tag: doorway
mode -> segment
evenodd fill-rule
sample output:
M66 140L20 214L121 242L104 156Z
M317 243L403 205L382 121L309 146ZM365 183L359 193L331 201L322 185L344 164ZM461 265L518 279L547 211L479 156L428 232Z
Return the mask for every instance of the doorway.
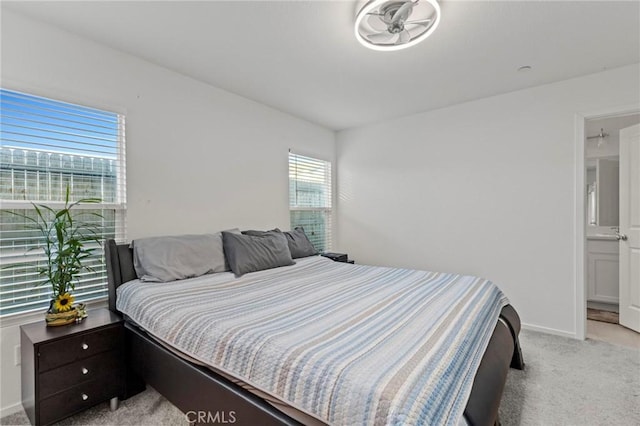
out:
M583 185L580 192L582 211L578 213L577 223L583 232L577 232L577 250L577 266L582 268L582 282L576 269L578 290L582 290L577 306L577 337L608 341L627 346L640 347L640 335L619 325L618 324L619 300L619 245L617 236L619 235L619 204L620 130L640 123L640 113L636 107L635 111L613 111L609 113L578 117L582 122L578 132L582 144L578 143L578 155L582 154L577 166L582 168Z
M587 320L586 337L627 346L640 347L640 336L619 325L619 267L620 263L618 238L620 223L619 175L621 155L620 146L620 130L640 123L640 113L618 116L590 119L585 121L586 228L585 236L586 252L586 290Z
M636 107L623 110L606 112L598 114L578 115L576 124L577 144L576 154L577 166L576 170L578 189L576 203L577 220L576 225L576 293L577 297L576 314L576 337L582 339L586 337L640 348L640 335L617 324L619 308L618 302L619 262L619 197L620 129L640 123L640 111Z

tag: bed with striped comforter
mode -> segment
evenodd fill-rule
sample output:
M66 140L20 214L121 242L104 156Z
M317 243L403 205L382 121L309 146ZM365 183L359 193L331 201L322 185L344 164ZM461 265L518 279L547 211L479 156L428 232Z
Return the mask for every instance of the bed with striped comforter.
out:
M221 273L166 283L145 283L135 280L117 288L117 308L153 336L195 359L233 376L328 424L342 425L369 424L404 425L408 424L453 425L460 423L476 372L502 308L509 302L502 292L488 280L470 276L339 263L320 257L297 259L296 265L252 273L236 279L231 273Z

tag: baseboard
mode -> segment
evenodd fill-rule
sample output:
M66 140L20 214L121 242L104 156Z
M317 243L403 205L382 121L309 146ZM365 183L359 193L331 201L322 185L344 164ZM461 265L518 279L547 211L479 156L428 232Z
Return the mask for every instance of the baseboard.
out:
M0 418L4 418L5 417L16 413L22 410L23 410L23 408L21 402L19 402L8 406L0 408Z
M523 329L555 335L566 337L574 339L577 339L575 332L570 332L562 330L551 328L540 326L525 323L521 323L521 328Z
M591 301L587 301L587 308L591 308L606 311L612 312L619 313L619 304L607 303L603 302Z

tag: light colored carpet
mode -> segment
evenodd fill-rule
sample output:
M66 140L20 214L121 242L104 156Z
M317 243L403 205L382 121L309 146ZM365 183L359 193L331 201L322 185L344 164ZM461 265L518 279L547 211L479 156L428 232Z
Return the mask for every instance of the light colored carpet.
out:
M510 370L500 409L500 415L503 425L640 425L640 350L592 340L581 341L524 330L521 333L521 343L526 365L525 371Z
M525 371L510 370L500 409L500 416L503 426L520 425L621 425L640 425L640 351L593 340L581 341L524 330L521 334L521 343L526 365ZM182 413L154 390L149 388L144 392L122 403L118 411L110 412L106 403L64 420L58 425L186 425L187 421ZM28 421L23 411L0 420L1 425L29 425Z
M189 424L183 413L170 403L161 395L148 386L146 391L124 401L121 401L118 410L111 412L108 403L102 403L74 416L65 419L55 424L60 426L65 425L106 425L113 426L117 425L170 426L177 426ZM0 425L31 425L25 412L20 412L0 419Z
M619 324L619 313L613 312L597 309L591 308L587 308L587 318L590 320L605 322L615 324Z

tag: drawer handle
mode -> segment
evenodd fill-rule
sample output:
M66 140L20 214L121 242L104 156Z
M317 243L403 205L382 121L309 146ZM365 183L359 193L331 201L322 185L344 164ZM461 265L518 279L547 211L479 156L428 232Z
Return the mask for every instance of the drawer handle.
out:
M82 347L83 350L87 350L89 348L88 344L84 343L83 342Z
M86 401L89 397L88 396L88 395L83 393L82 396L82 400Z
M81 370L82 374L84 375L88 374L89 370L87 368L83 367Z

